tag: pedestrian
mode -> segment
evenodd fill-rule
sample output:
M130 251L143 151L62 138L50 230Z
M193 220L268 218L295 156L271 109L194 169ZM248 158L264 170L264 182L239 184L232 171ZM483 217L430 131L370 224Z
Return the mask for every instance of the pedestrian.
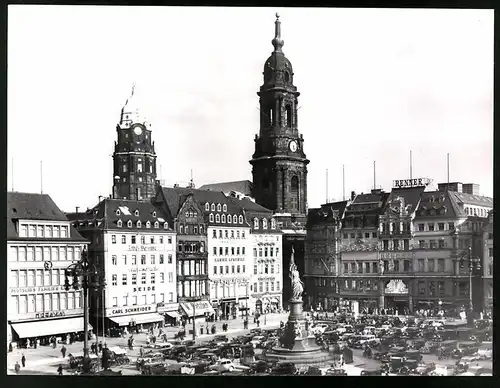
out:
M20 362L16 361L14 369L15 369L16 374L19 374L20 368L21 368L19 363Z
M67 350L63 344L63 347L61 349L61 353L63 358L65 358L66 354L66 350Z
M22 367L24 368L26 364L26 358L24 354L23 354L21 359Z
M102 346L102 341L100 341L98 346L99 352L99 353L102 352L103 344Z
M63 368L61 364L59 364L59 366L57 370L58 374L59 375L61 375L62 377L63 373Z
M8 351L11 352L13 351L12 342L10 342L9 345Z

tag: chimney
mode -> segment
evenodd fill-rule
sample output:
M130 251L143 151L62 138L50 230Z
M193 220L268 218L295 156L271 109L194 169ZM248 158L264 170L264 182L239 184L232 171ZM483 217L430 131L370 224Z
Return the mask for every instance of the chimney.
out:
M351 191L351 201L353 201L356 196L356 195L355 191Z
M76 213L80 212L79 211L79 207L77 205L76 207Z
M104 197L100 195L99 194L98 201L100 203L102 198Z

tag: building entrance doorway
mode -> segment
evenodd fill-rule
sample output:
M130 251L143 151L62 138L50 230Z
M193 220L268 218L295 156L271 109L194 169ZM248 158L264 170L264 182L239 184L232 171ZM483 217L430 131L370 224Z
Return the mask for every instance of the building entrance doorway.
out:
M390 311L395 315L396 313L399 315L408 315L409 313L409 301L400 297L389 296L385 296L385 305L386 309Z

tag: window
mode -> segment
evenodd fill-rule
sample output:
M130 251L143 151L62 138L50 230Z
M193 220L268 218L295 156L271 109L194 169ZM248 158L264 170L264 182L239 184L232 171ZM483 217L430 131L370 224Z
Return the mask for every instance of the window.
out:
M137 265L137 259L136 255L132 255L132 263L130 264L134 265Z
M271 222L271 228L274 229L276 228L276 223L274 219L272 219ZM240 215L239 218L239 224L243 224L243 216Z
M430 296L435 296L436 294L436 282L434 281L429 281L428 284L428 292Z
M122 235L121 238L121 242L122 244L126 244L126 235Z
M116 235L113 235L111 236L112 244L116 244Z
M438 247L442 249L443 248L445 247L445 244L444 240L438 240Z
M117 276L118 275L114 274L112 276L112 285L115 286L117 285Z
M433 259L428 259L428 271L431 272L435 272L435 260Z
M231 273L235 273L235 267L233 264L231 267Z
M151 255L150 260L151 258L151 264L154 265L155 263L155 255Z
M438 259L438 272L445 272L445 260L443 259Z
M173 283L173 272L170 272L168 273L169 283Z
M234 239L234 230L231 230L231 238Z
M349 273L349 268L348 263L344 263L344 273Z
M122 274L122 285L127 285L127 274Z
M127 227L130 228L132 228L132 222L130 219L127 223Z
M370 273L370 263L368 262L363 263L365 264L365 273Z
M242 265L242 273L245 273L245 265Z
M216 274L217 274L217 266L214 266L213 269L213 273Z
M222 224L223 223L227 222L226 221L226 216L223 214L221 217ZM230 217L228 217L228 221L230 224Z
M426 247L425 240L419 240L419 248L424 248Z
M404 241L403 239L403 249L406 251L410 250L409 249L409 240L405 239Z
M151 273L150 280L151 284L155 284L155 279L156 281L155 277L155 273Z
M425 229L425 225L423 223L419 223L418 226L418 230L419 232L423 232Z
M214 229L213 232L213 238L217 238L217 230Z
M150 236L150 242L151 244L155 244L155 237L154 236Z
M257 218L254 218L253 222L254 226L254 229L259 229L259 222Z
M221 210L221 204L217 204L217 211L220 212Z
M409 272L410 270L410 261L408 260L404 260L403 263L403 271L405 272Z
M118 299L117 297L113 297L112 300L112 307L117 307L118 305Z
M141 236L141 244L146 244L146 241L145 236Z
M343 238L346 239L348 239L348 233L343 232L345 233L343 233Z
M142 273L141 276L141 284L146 284L146 273Z
M262 220L262 227L263 229L267 229L267 219L265 218L263 219Z
M425 272L425 263L424 259L418 259L418 268L419 272Z
M225 254L226 256L229 255L229 247L225 247Z
M126 255L122 255L123 264L126 265L127 265L127 256Z
M117 257L116 255L112 255L112 265L117 265Z
M258 265L254 265L254 275L257 275L258 273Z
M444 231L445 229L445 224L443 223L438 223L438 230L440 231Z
M450 230L454 230L454 222L449 222L448 225L448 229Z
M383 240L383 250L385 251L389 249L389 241L387 240Z
M428 231L434 231L434 227L435 227L434 223L428 223Z
M141 264L144 265L146 264L146 255L141 255Z
M423 281L419 281L418 284L418 294L421 295L425 295L425 282Z
M372 238L377 238L377 232L372 232Z
M136 236L131 236L131 244L136 244Z
M159 264L164 264L164 256L165 255L161 254L159 256Z
M444 296L445 294L445 285L444 281L439 281L437 282L438 288L438 295L440 296Z
M263 291L263 282L259 282L259 292L262 293Z
M231 255L233 255L234 257L235 252L235 248L233 247L231 247Z
M276 283L276 291L279 291L280 289L280 283L278 280Z
M214 215L211 213L209 216L209 220L212 224L214 221Z
M429 241L430 245L431 250L432 249L436 249L437 247L436 240L431 240Z
M132 279L131 281L132 285L136 285L137 283L137 274L133 273L132 275Z
M489 257L493 257L493 248L488 248L488 251Z
M395 251L399 250L399 240L395 239L393 241L393 248Z
M215 220L216 223L220 223L220 215L218 214L216 214L216 219L215 217L216 222Z
M370 233L369 232L365 232L364 236L365 234L365 238L370 238Z

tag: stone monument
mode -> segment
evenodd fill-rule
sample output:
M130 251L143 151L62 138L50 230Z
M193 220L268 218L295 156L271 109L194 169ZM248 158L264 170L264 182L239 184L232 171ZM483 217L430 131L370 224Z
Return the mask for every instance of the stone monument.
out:
M266 359L270 361L287 361L292 362L297 365L311 365L324 363L334 358L333 355L316 344L316 338L311 332L309 322L304 318L303 307L302 294L304 290L304 284L301 280L297 267L294 261L294 249L292 245L292 251L290 260L289 275L291 282L292 295L289 301L290 309L288 320L285 326L284 333L280 339L279 347L275 347L266 353Z

